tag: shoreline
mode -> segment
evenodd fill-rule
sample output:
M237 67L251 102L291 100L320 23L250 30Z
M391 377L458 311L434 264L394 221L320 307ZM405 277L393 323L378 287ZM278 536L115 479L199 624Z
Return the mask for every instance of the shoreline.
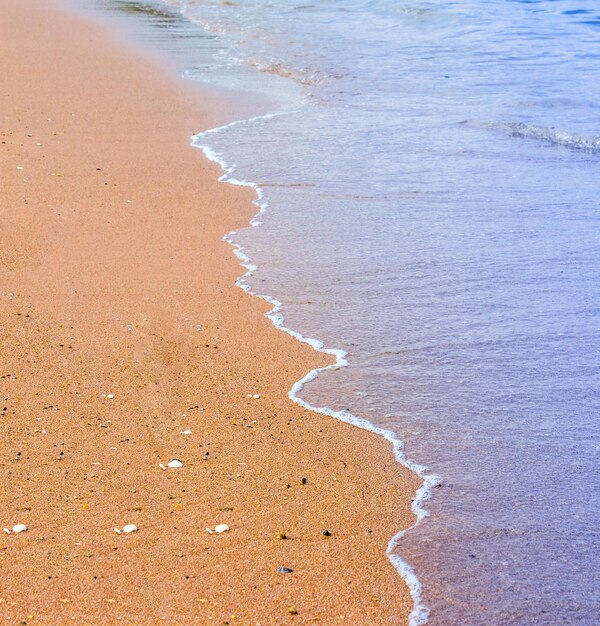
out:
M309 338L285 325L285 319L282 313L283 303L270 296L253 291L245 279L253 275L257 269L243 247L235 241L234 237L239 231L249 227L259 227L261 223L258 218L269 209L269 204L263 201L264 195L261 187L256 183L234 178L235 166L230 166L207 144L199 143L200 139L234 125L246 123L255 119L272 117L286 112L267 114L253 118L237 120L220 127L212 128L192 136L191 145L200 149L208 159L219 164L223 172L218 181L236 186L251 187L256 193L256 199L252 202L259 210L250 221L248 226L230 232L222 238L232 246L235 255L246 272L236 280L236 284L248 294L268 302L273 308L264 314L273 324L275 328L312 347L317 352L335 357L335 362L312 369L305 376L294 383L288 393L290 400L306 409L332 418L378 435L390 443L398 464L417 475L422 483L412 500L411 508L416 520L409 526L398 531L389 541L386 552L390 560L408 587L413 603L413 608L408 617L409 626L421 626L429 621L429 608L422 602L422 589L420 581L410 564L394 552L399 540L408 532L416 527L428 514L423 505L431 496L433 488L441 484L441 477L427 472L427 468L410 461L404 453L404 443L393 431L379 427L365 418L358 417L347 411L336 411L328 407L315 406L300 397L303 386L318 377L319 373L331 369L338 369L348 366L347 354L343 349L329 348L319 339Z
M198 88L189 89L111 38L105 30L33 1L5 3L3 55L8 59L10 93L4 95L4 110L11 113L3 131L2 169L15 172L3 194L5 235L0 242L2 342L10 385L2 385L8 408L0 447L5 483L15 487L0 494L6 524L27 523L27 533L2 539L3 568L13 584L0 586L6 617L52 623L49 619L92 619L98 610L101 624L117 619L182 621L215 620L303 622L337 619L365 623L401 623L412 608L408 592L385 556L386 542L400 527L410 525L410 502L417 480L399 470L385 440L291 405L286 390L323 360L264 321L265 305L235 287L240 268L221 235L247 223L253 207L248 192L218 184L214 167L203 163L181 139L193 124L206 120L206 96ZM136 523L140 530L129 537L118 537L112 529L117 524ZM206 533L204 526L227 522L232 530L218 538ZM184 467L174 472L157 467L172 457L183 458ZM34 585L44 592L32 602L28 587ZM276 570L289 564L295 572L283 575ZM95 93L80 93L91 82ZM333 525L329 539L320 532Z

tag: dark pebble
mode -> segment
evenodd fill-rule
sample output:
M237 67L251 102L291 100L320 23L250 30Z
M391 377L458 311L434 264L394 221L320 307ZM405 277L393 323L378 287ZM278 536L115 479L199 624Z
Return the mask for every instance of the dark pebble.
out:
M282 567L277 570L277 572L285 574L294 572L293 571L293 569L285 567Z
M323 536L329 537L333 534L328 530L323 530L322 532Z

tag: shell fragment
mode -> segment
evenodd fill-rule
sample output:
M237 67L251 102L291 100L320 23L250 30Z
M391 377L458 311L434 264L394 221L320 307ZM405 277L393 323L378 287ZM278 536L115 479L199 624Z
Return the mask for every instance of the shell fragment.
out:
M124 533L127 534L132 533L138 531L138 527L136 525L132 524L128 524L124 526L122 530L120 529L115 527L114 530L119 535Z
M183 467L183 463L179 460L177 459L173 459L168 463L168 467L171 468L179 468Z
M12 529L5 528L3 529L6 534L10 534L14 533L16 534L27 531L28 529L26 525L21 523L22 524L17 524L12 527Z
M221 533L226 532L230 530L230 528L228 525L224 524L219 524L214 529L216 533Z

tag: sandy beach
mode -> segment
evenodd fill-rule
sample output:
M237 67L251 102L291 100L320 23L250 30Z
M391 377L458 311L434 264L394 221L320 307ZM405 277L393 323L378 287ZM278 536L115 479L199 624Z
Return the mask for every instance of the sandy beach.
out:
M3 61L0 209L0 528L26 524L26 533L0 533L0 615L6 624L254 624L297 623L404 624L412 605L406 586L385 555L387 543L398 530L413 523L410 504L419 480L396 463L389 444L378 436L297 407L286 395L293 382L325 362L323 356L274 328L264 315L269 306L234 285L242 270L222 235L247 223L255 211L252 191L217 183L220 170L189 144L190 135L226 120L227 104L178 79L116 38L107 27L91 23L40 0L5 0L0 6L0 53ZM138 532L117 534L126 524L136 524ZM229 532L209 534L217 524L228 524ZM176 458L184 467L160 469Z

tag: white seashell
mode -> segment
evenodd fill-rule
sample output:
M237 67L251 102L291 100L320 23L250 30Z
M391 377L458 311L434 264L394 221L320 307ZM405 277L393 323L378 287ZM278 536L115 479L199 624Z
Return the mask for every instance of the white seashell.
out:
M109 399L114 399L115 395L111 393L110 393L106 395L106 398Z
M167 469L166 466L161 463L160 465L159 463L159 467L163 470L166 470Z
M226 532L230 530L230 528L228 525L224 524L220 524L215 527L215 532L220 533Z
M168 463L168 467L171 468L179 468L183 467L183 463L179 460L177 459L173 459Z
M130 533L135 532L139 529L138 528L136 525L132 524L128 524L123 527L123 532L126 533Z
M15 533L19 533L27 531L27 526L24 524L18 524L14 526L13 525L12 532Z
M115 533L120 534L118 535L122 534L122 533L120 529L115 527L114 529Z
M3 528L3 531L7 534L11 534L11 531L7 528Z
M213 534L213 530L207 527L205 530L210 534Z
M180 434L187 435L188 435L192 434L192 430L188 429L188 430L181 431Z

